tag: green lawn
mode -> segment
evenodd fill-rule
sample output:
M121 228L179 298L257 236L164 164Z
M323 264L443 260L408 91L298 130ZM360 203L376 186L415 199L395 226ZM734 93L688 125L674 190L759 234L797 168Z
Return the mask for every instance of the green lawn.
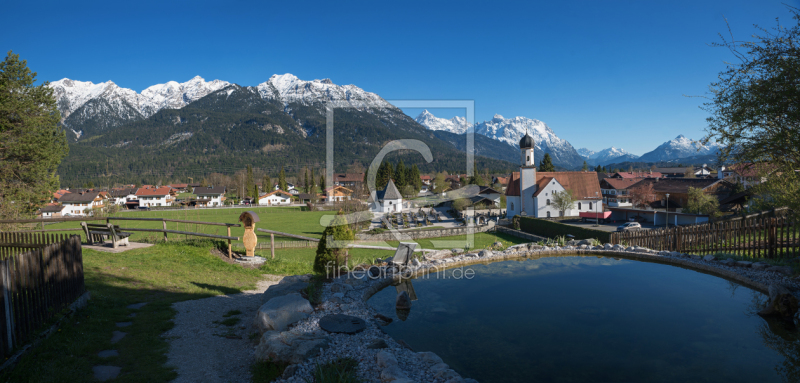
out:
M255 207L250 209L178 209L172 210L120 212L113 216L111 222L117 224L123 228L142 228L159 229L163 228L161 221L113 221L113 217L164 218L207 222L238 223L238 218L241 213L247 210L255 211L259 215L260 221L255 227L312 237L319 238L324 228L318 223L322 216L334 213L316 211L312 212L302 211L300 207ZM226 227L222 226L203 225L167 222L167 229L173 230L222 235L227 235ZM46 225L45 229L75 228L74 234L81 234L80 221L73 221ZM152 241L164 238L162 233L133 232L130 241L137 241L148 239ZM239 237L243 236L243 227L232 227L230 235ZM269 241L269 235L259 234L259 242ZM181 235L169 234L170 238L186 239ZM281 240L293 240L289 238L275 238Z
M115 254L83 250L86 286L92 295L88 306L64 322L58 331L24 357L15 368L0 375L0 380L12 382L93 382L92 365L114 365L122 367L122 373L116 382L165 382L175 378L177 373L165 366L168 343L160 336L174 325L170 320L176 315L170 304L180 301L234 293L254 288L263 271L244 268L224 262L210 253L211 242L203 242L196 245L171 243ZM124 329L128 335L115 345L110 344L112 332L116 330L115 322L132 321L133 325ZM98 351L117 349L120 356L108 359L97 358ZM128 304L148 302L133 319L127 316L135 310L126 309Z

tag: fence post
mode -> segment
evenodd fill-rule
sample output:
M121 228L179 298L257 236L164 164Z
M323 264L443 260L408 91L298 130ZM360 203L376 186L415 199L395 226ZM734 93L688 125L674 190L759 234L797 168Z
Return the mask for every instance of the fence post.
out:
M232 254L231 241L230 239L227 240L228 244L228 257L231 258L232 258ZM231 235L231 227L229 226L227 226L227 236L230 237Z
M166 233L167 227L166 221L162 221L164 233L164 241L167 242L168 240L167 235L168 237L168 235L167 231Z
M270 233L271 245L271 258L274 259L275 257L275 246L274 233Z
M768 243L769 251L768 249L769 258L774 258L776 253L777 241L777 218L769 218L768 225ZM774 215L774 208L773 213Z
M7 340L6 344L7 350L12 350L14 342L13 341L14 330L13 315L11 308L11 294L9 290L9 285L10 281L9 274L8 260L4 260L0 262L0 273L2 274L4 307L3 308L5 316Z

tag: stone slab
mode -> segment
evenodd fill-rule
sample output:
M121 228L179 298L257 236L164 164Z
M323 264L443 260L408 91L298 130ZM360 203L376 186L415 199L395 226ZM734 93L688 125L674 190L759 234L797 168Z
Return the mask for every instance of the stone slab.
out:
M94 366L93 369L94 378L102 382L114 379L120 374L121 368L116 366L104 366Z
M341 314L330 314L319 319L319 326L324 330L333 333L337 333L354 334L363 331L366 327L366 322L362 319L357 317Z
M98 353L98 357L103 358L115 357L119 355L118 351L116 350L103 350L105 351L101 351Z
M114 331L112 336L111 343L114 344L118 342L127 335L127 333L118 331Z

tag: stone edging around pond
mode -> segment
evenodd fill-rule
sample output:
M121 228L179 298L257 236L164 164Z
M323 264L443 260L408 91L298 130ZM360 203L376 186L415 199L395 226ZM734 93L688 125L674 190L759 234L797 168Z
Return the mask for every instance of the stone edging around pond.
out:
M388 323L366 301L380 290L404 279L468 265L530 258L534 259L555 256L588 255L615 257L668 264L703 272L731 280L766 294L770 284L779 284L789 287L795 295L800 289L797 282L780 273L787 270L769 270L761 265L754 269L750 262L741 262L739 266L727 265L722 262L673 252L659 252L643 248L626 248L616 245L550 248L531 244L511 246L504 251L483 250L478 253L460 254L450 258L414 261L401 277L396 268L385 265L370 268L377 278L355 277L352 272L323 285L320 305L304 319L278 331L266 331L256 349L256 357L261 360L283 353L292 363L278 382L303 382L311 378L316 365L348 356L359 361L358 374L362 379L397 383L412 382L475 382L471 379L464 379L432 352L415 352L401 340L395 340L383 331L382 326ZM329 314L344 314L358 317L367 321L367 328L362 332L352 335L326 333L318 326L319 318ZM300 276L287 277L278 286L296 284ZM268 291L266 297L276 296Z

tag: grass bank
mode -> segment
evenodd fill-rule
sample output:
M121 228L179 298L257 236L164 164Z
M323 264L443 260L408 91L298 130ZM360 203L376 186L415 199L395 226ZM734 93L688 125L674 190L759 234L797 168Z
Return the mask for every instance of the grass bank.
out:
M83 254L86 286L91 295L89 305L74 316L64 321L59 331L23 357L15 368L0 375L0 380L12 382L93 382L92 365L119 365L123 369L115 382L167 382L177 377L173 369L165 367L168 342L160 336L173 326L171 320L176 312L170 307L174 302L204 298L216 295L237 293L252 288L261 277L262 271L229 264L211 254L212 242L203 241L192 244L171 243L115 254L84 250ZM110 342L113 331L119 330L114 323L132 321L132 325L121 330L129 334L113 346ZM102 359L97 356L98 351L116 349L120 356ZM135 319L127 316L135 310L126 309L127 304L149 302L137 311Z

